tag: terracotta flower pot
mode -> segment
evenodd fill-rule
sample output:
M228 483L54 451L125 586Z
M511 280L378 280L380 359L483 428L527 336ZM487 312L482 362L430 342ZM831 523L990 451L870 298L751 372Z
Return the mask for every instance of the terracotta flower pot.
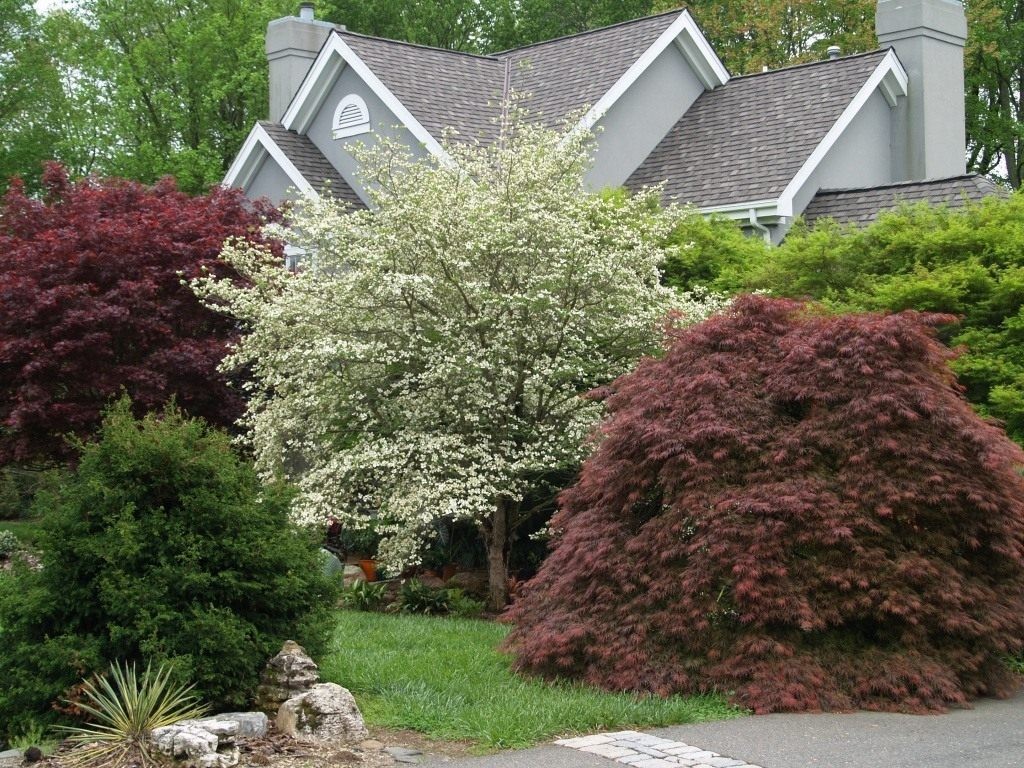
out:
M376 561L372 559L364 559L359 560L358 564L363 570L367 580L368 581L372 582L377 580Z

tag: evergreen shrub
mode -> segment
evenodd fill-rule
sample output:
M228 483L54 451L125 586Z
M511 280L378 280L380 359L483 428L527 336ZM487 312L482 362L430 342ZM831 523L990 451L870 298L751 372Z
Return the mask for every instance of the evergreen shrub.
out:
M24 568L0 584L0 722L13 731L22 720L43 716L82 678L105 670L113 661L168 664L176 680L195 684L197 694L215 706L244 707L255 688L261 668L286 639L295 639L316 655L324 646L338 587L322 573L318 544L311 533L292 526L288 516L290 493L283 487L262 487L252 468L233 453L227 436L173 409L135 421L125 398L107 414L96 442L83 446L78 467L61 489L36 501L46 508L40 541L43 568L37 571Z
M679 333L664 359L649 359L607 391L608 417L577 484L562 494L552 552L509 615L518 668L551 677L570 677L611 689L660 694L721 691L757 712L851 709L934 711L984 695L1006 695L1020 683L1008 661L1023 648L1024 622L1024 454L999 428L973 413L948 367L952 353L935 339L933 327L952 318L913 313L833 315L795 301L746 295L725 313Z

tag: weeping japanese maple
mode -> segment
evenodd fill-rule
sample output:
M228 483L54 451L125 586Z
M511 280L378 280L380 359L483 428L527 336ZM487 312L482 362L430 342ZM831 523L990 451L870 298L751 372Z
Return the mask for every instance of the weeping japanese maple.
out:
M665 694L716 690L731 693L737 703L758 712L861 708L923 712L962 704L979 695L1006 695L1019 683L1007 663L1024 638L1024 454L999 428L972 412L947 365L953 354L933 337L932 326L952 318L912 313L835 316L794 301L747 295L721 315L679 333L665 358L648 360L606 391L609 415L578 481L561 499L552 554L509 614L515 625L509 640L520 669L544 675L575 678L607 688Z

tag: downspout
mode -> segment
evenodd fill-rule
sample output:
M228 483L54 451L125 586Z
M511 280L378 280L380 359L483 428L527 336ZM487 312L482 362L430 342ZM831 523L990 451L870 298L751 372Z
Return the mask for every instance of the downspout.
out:
M749 211L749 216L748 221L752 228L762 234L763 239L767 245L772 245L771 232L769 228L759 222L757 218L756 209L752 208Z

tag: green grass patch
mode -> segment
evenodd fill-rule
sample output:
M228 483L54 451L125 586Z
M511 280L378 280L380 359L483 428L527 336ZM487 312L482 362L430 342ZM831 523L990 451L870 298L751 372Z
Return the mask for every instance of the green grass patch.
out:
M331 650L320 665L322 678L352 690L368 724L417 730L435 739L471 740L482 750L526 747L560 735L637 727L651 727L735 717L744 713L717 696L674 697L666 699L609 693L570 683L555 684L513 674L509 658L496 650L508 631L505 626L478 620L340 611Z

